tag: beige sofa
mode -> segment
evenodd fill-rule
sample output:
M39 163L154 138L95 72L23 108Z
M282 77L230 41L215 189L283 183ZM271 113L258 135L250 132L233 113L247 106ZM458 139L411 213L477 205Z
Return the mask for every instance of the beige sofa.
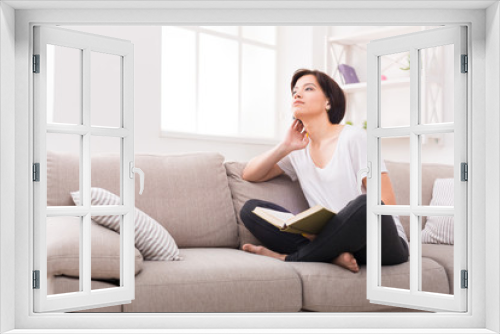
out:
M257 242L240 221L239 212L246 199L255 198L273 201L297 213L308 207L298 184L284 175L264 183L250 183L242 180L240 176L245 163L224 161L224 157L215 153L195 153L173 156L137 154L136 165L146 173L144 195L136 195L136 206L162 224L174 238L184 260L171 262L145 261L136 249L135 300L128 304L91 310L99 312L286 312L309 311L344 312L401 311L406 309L372 304L366 299L366 266L361 266L360 272L355 274L336 265L324 263L286 263L271 258L250 254L240 250L241 245L247 242ZM48 220L48 280L50 293L72 292L78 290L78 222L71 224L71 218L58 218ZM92 288L97 289L116 286L119 275L119 235L93 223L92 230ZM453 245L422 245L423 291L453 294ZM78 157L51 151L48 155L48 205L73 205L69 192L78 190ZM104 188L119 195L119 165L117 156L98 156L92 160L92 186ZM405 163L387 162L398 204L408 204L409 166ZM409 262L399 265L382 267L382 286L409 288ZM454 174L451 166L425 165L423 169L423 202L430 203L434 179L438 177L450 177ZM408 220L402 217L402 222L409 237Z

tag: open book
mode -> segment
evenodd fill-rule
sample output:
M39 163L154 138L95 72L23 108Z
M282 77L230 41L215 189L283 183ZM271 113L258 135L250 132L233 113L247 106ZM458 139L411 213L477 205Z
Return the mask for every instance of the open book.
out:
M257 207L252 211L260 217L278 228L282 231L299 234L305 233L312 234L318 234L330 219L337 214L319 205L313 207L296 215L290 213L277 211L272 209Z

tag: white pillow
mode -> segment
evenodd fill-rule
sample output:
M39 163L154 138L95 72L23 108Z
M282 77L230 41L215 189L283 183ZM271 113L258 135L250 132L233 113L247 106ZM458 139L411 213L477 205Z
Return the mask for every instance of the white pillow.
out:
M422 243L445 244L454 245L454 220L453 216L429 216L421 235ZM454 206L454 179L449 178L447 179L436 179L434 183L432 198L429 206Z
M135 208L135 247L142 253L144 260L155 261L172 261L181 260L179 254L179 250L174 240L165 228L152 218L139 209ZM91 205L97 206L106 205L120 205L120 198L114 194L102 188L91 188ZM93 220L97 223L119 233L120 227L120 215L113 216L94 216ZM80 196L79 191L70 193L75 204L79 206L80 200Z

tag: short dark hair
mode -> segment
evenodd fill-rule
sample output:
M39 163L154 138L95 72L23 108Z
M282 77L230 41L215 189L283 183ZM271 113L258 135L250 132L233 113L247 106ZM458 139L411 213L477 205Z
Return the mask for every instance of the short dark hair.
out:
M313 75L316 79L325 95L328 99L331 107L328 111L328 116L330 123L335 124L339 124L342 120L344 118L346 106L346 101L345 96L343 91L335 81L329 76L321 71L315 70L304 69L300 69L294 72L291 82L291 91L293 92L295 85L299 78L306 75Z

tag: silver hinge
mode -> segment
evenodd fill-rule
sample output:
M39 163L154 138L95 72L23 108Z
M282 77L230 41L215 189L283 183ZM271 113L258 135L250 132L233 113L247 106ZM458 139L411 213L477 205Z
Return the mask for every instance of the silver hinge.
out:
M40 73L40 55L33 55L33 73Z
M35 270L34 272L33 270L33 289L40 289L40 272L39 270Z
M38 163L34 163L33 166L33 181L35 182L39 182L40 180L40 164Z
M461 288L463 289L467 289L468 287L468 271L466 270L461 270Z
M461 55L461 73L468 73L468 56L466 55Z
M466 163L461 163L461 181L468 181L468 164Z

